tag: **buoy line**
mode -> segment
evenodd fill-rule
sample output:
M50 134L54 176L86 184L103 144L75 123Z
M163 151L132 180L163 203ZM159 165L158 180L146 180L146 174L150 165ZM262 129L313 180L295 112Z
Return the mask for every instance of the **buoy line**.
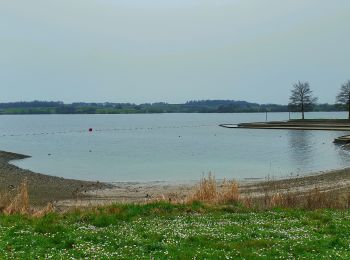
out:
M123 131L135 131L146 130L150 131L156 129L172 129L191 128L208 127L217 126L216 124L214 125L206 125L202 124L204 125L191 125L171 126L167 126L145 127L123 128L115 128L99 129L89 128L85 130L68 130L64 131L46 132L29 133L15 134L0 134L0 137L12 137L31 136L54 135L76 133L84 133L91 134L95 132L102 132Z

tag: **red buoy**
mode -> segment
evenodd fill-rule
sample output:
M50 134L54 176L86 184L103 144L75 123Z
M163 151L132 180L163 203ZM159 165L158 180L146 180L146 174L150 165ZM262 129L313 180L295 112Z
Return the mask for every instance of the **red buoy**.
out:
M89 132L92 132L94 130L91 128L89 128Z

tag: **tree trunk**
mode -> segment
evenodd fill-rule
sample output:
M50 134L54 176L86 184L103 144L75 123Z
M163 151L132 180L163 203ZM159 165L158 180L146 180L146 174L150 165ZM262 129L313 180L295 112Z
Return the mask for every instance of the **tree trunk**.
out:
M304 120L305 119L304 114L304 103L302 103L301 108L302 116L302 120Z

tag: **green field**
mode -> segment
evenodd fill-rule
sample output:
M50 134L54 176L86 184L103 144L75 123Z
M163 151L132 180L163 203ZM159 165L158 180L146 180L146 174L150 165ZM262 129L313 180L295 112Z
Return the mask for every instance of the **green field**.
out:
M155 203L148 205L118 205L91 210L84 210L61 214L50 214L42 218L37 218L21 216L0 216L0 258L31 259L37 258L70 259L92 258L103 259L226 259L282 258L286 259L305 258L324 259L337 258L350 259L350 211L330 210L324 210L316 211L277 209L259 212L231 206L211 207L196 203L187 206L162 203Z

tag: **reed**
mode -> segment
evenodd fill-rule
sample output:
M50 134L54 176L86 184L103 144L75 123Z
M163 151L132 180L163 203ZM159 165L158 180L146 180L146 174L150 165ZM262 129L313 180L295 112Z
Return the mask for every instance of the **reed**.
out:
M44 208L34 209L30 207L30 203L28 187L28 180L24 179L17 190L15 195L10 192L5 192L1 194L0 199L0 211L6 215L13 215L17 214L26 215L30 215L36 217L42 217L47 214L56 211L52 203L48 203Z
M38 210L34 210L32 213L32 216L38 218L44 217L46 215L50 213L51 213L55 212L55 208L53 204L52 203L48 203L46 207L43 208Z
M9 192L3 192L1 193L0 194L0 212L4 211L9 205L11 200L11 196L12 197Z
M234 203L239 201L240 197L239 186L237 182L233 180L227 181L225 179L223 183L220 188L216 180L215 176L209 173L207 177L203 176L199 183L199 185L195 188L194 192L189 195L188 202L198 201L214 203L220 204L225 203Z
M224 182L222 186L222 190L221 191L217 193L217 202L220 203L235 203L239 202L240 198L239 183L234 180L229 180L231 181L224 180Z
M303 192L298 192L284 189L278 186L277 182L271 181L266 182L262 195L258 196L253 196L249 194L241 194L239 184L233 180L225 180L221 185L216 181L215 176L209 173L207 177L203 176L198 185L194 190L187 198L186 203L191 203L195 201L205 202L213 205L228 204L239 204L248 209L253 209L266 210L274 208L306 209L311 210L331 208L340 209L346 209L350 208L350 192L346 191L330 190L323 190L317 186L309 191Z
M209 173L207 177L203 176L200 181L198 186L195 189L194 193L190 194L188 201L190 202L195 201L199 201L212 202L216 201L218 194L217 189L217 185L216 181L215 176L210 173Z
M29 200L28 187L28 183L26 179L24 179L19 188L17 195L11 200L7 201L8 206L3 210L4 213L9 215L16 214L28 214L29 212Z

